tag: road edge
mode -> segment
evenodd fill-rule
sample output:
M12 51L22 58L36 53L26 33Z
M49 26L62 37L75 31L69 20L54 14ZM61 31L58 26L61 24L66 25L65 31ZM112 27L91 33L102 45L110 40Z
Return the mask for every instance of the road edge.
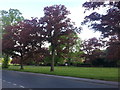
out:
M12 72L10 71L15 72L27 74L40 75L42 75L50 77L54 77L61 78L72 79L82 81L94 83L105 84L111 85L115 85L119 87L120 83L120 82L110 81L98 80L94 79L80 78L67 76L65 76L54 75L46 74L37 73L29 72L24 72L20 71L6 70L1 70L4 71L8 71Z

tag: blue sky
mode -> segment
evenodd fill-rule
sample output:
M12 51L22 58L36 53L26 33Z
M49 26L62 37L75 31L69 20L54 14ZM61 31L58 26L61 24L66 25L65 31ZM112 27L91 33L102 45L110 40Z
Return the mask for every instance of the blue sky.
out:
M23 14L26 18L31 17L41 17L42 14L43 16L43 9L46 5L47 6L58 4L62 4L65 5L68 9L71 8L73 8L81 6L82 2L83 4L85 0L0 0L0 8L1 10L5 9L3 10L8 10L10 8L19 9Z
M44 7L53 5L57 4L61 4L66 6L69 11L70 9L71 14L69 16L72 20L73 21L77 24L75 25L79 27L81 22L85 16L87 14L82 13L84 12L84 8L82 8L82 4L87 0L0 0L0 10L9 10L10 8L15 9L21 10L20 11L25 18L30 19L32 17L37 17L39 18L43 16L44 15L43 10ZM81 38L83 39L87 39L93 37L99 37L100 35L100 33L96 32L98 33L92 33L95 31L89 30L88 29L88 28L84 26L83 29L84 29L80 35Z

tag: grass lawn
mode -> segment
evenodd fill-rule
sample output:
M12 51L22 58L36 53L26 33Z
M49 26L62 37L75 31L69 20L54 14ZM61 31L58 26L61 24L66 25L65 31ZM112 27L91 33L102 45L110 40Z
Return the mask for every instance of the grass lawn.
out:
M20 70L20 68L19 70L20 66L10 66L9 69L6 70L10 70L20 71L29 72L39 73L48 74L56 75L67 76L76 77L85 78L96 79L110 81L118 81L118 68L109 68L93 67L68 67L66 66L62 67L64 66L55 67L55 71L54 72L50 72L50 67L46 66L24 66L24 70Z

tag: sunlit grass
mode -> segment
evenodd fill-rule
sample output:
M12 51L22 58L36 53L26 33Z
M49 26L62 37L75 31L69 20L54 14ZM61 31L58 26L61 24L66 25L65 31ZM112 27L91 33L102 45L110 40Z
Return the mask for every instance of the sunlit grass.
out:
M63 67L55 67L55 71L54 72L50 72L50 67L46 66L24 66L24 70L20 70L19 68L21 67L18 66L10 66L9 69L10 70L22 71L29 72L39 73L48 74L58 75L65 76L77 77L84 78L98 79L103 80L114 81L118 81L118 68L110 68L94 67L69 67L63 66L65 67L61 66Z

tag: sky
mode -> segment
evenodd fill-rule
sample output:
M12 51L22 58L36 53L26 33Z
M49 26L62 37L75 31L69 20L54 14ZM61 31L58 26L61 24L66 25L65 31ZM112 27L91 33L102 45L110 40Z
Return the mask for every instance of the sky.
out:
M84 12L84 7L83 9L82 4L87 0L0 0L0 10L9 10L10 8L13 9L18 9L26 19L30 19L32 17L37 17L39 18L43 16L44 14L43 9L45 8L43 7L54 5L58 4L57 5L61 4L66 6L67 7L67 11L68 10L72 13L67 17L70 17L73 22L75 22L77 27L80 27L81 26L81 22L82 22L84 18L88 13L86 15ZM94 30L88 30L90 29L86 27L88 26L82 26L83 30L82 30L80 35L79 36L82 40L87 39L94 37L95 37L99 38L100 34L99 32L94 33Z

